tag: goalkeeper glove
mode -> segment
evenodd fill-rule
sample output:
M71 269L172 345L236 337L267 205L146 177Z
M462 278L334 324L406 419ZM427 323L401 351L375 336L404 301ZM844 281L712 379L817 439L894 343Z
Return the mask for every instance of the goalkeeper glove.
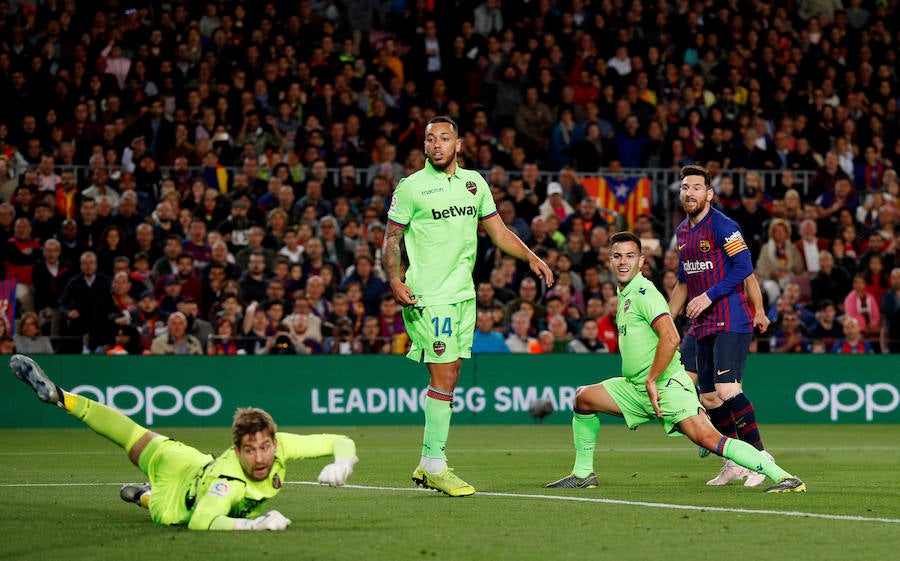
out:
M276 510L272 510L254 519L239 518L235 520L234 530L284 530L291 524L291 520L287 518Z
M318 477L318 482L324 485L328 485L333 487L345 485L346 481L352 473L354 464L359 461L357 456L347 457L337 458L334 462L327 465L323 468Z

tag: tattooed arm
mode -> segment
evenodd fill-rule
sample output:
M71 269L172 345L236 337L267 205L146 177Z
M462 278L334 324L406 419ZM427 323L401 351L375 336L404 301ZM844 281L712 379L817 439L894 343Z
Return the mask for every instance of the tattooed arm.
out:
M388 276L391 288L398 302L403 306L414 305L417 300L412 291L404 282L404 270L402 262L402 242L405 229L389 221L385 238L383 254L383 265Z

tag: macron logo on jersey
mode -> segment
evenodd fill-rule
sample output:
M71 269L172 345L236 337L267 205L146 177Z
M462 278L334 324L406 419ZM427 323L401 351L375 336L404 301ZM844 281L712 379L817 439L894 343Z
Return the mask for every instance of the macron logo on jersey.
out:
M714 269L714 263L708 260L702 261L693 261L686 261L682 264L686 275L690 275L700 273L706 271Z
M475 206L470 205L468 206L452 206L446 209L441 210L435 209L431 209L433 220L448 219L452 217L467 216L475 216L477 211Z

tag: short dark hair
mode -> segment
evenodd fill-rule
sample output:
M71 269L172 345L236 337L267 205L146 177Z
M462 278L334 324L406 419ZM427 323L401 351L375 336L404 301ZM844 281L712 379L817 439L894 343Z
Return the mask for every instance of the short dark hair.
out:
M444 115L442 116L437 116L429 120L426 125L426 129L433 124L441 123L445 123L450 124L453 131L458 137L459 133L459 129L457 123L449 116Z
M680 180L684 180L686 177L693 176L701 176L704 180L705 185L707 189L712 188L709 172L705 167L695 164L691 164L681 168L680 173Z
M612 236L611 236L609 244L610 248L619 243L631 242L635 243L637 247L639 252L642 250L642 245L639 237L633 233L628 231L624 231L622 232L618 232Z

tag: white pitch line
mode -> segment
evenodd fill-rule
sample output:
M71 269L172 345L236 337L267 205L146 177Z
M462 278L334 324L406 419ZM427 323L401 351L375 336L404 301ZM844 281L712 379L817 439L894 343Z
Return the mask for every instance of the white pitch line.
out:
M608 504L679 510L685 510L711 512L723 512L745 514L756 514L847 521L876 522L900 524L900 519L827 514L796 511L785 511L762 509L751 509L677 504L584 497L575 497L552 495L487 492L478 492L477 495L505 498L533 499ZM14 483L0 484L0 488L79 487L92 486L119 486L123 483L99 483ZM355 485L351 484L343 487L351 489L403 492L431 492L431 490L415 487L398 487ZM318 482L300 481L289 481L285 484L319 486Z
M845 515L834 515L796 511L786 511L702 506L636 501L583 497L573 497L553 495L486 492L478 491L477 495L507 498L522 498L610 504L681 510L710 511L749 514L764 514L797 517L816 518L834 520L896 523L900 523L900 519L866 517ZM345 488L407 492L427 492L431 490L416 487L403 488L380 486L346 485ZM303 485L321 485L316 482L286 482L290 484Z

